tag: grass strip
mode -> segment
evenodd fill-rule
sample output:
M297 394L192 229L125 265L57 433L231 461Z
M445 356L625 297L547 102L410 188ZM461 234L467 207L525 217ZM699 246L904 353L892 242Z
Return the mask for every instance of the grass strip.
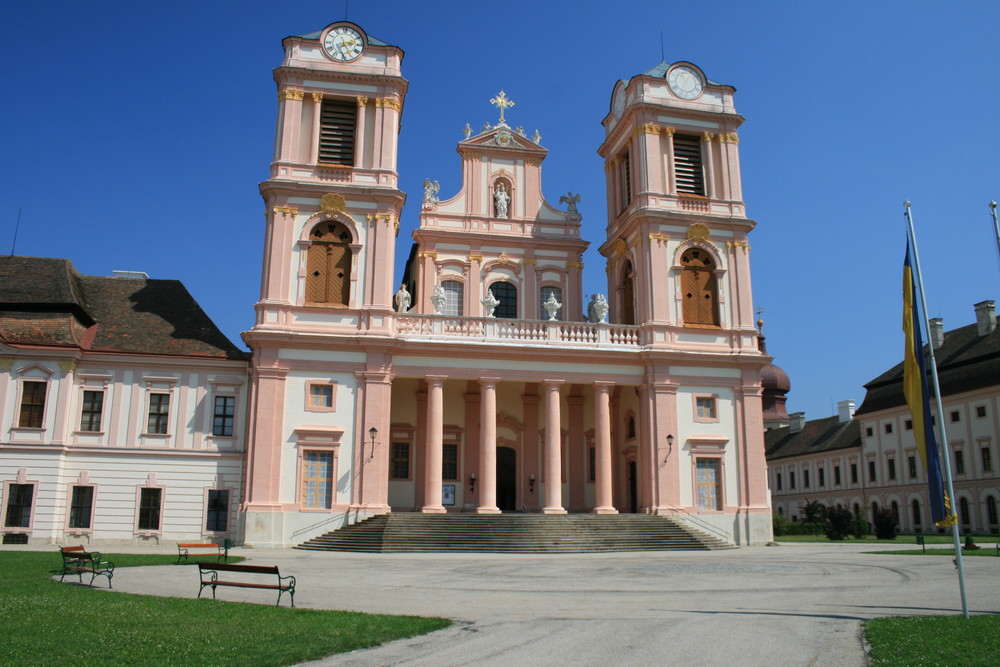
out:
M872 534L861 539L849 537L843 540L830 540L823 535L781 535L774 538L778 542L813 543L846 544L844 543L859 544L917 544L916 537L912 535L901 535L891 540L878 540ZM929 534L924 536L926 544L953 544L953 535ZM993 545L997 543L1000 537L994 535L986 536L975 535L973 540L982 547L996 549Z
M865 552L867 553L887 555L944 556L955 557L955 552L954 548L947 549L943 548L929 548L925 551L916 549L889 551L879 551ZM968 550L962 550L963 557L992 557L996 558L998 554L996 549L992 547L988 549Z
M865 635L872 647L870 658L872 667L890 667L949 666L953 665L972 666L992 666L1000 664L1000 615L974 616L967 620L958 616L894 617L872 619L863 624Z
M450 626L448 619L381 615L268 606L203 599L165 598L114 593L105 588L88 588L52 579L61 570L59 552L0 551L0 618L4 619L0 652L0 664L201 665L290 665L438 630ZM104 558L119 567L176 563L176 555L104 554ZM96 587L106 580L99 578Z

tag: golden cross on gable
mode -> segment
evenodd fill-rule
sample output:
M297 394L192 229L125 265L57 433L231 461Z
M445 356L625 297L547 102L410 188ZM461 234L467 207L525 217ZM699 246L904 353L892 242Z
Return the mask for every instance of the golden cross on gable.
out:
M515 106L515 102L507 97L505 92L502 89L499 94L494 98L489 101L500 109L500 124L504 126L505 122L504 114L506 108Z

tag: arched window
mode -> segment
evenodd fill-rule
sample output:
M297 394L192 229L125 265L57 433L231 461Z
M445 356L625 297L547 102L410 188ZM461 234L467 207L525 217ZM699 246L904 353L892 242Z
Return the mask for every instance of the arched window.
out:
M345 306L349 305L351 270L351 254L349 245L353 237L345 225L336 221L329 221L318 224L310 234L310 244L308 252L305 302L310 303L328 304Z
M988 496L986 502L988 519L989 525L994 525L998 523L997 505L996 500L993 496Z
M967 526L971 524L970 518L968 500L963 497L959 499L959 512L961 524L964 526Z
M541 288L540 293L540 319L548 321L550 317L544 305L551 295L554 297L557 303L562 304L562 288L546 286ZM562 318L562 306L555 313L554 317L557 321Z
M636 324L634 282L634 270L631 262L627 261L623 269L623 273L621 283L621 311L619 318L622 324L632 325Z
M922 522L919 500L915 499L911 502L912 510L913 522L914 526L920 526Z
M891 510L894 518L897 524L900 522L899 507L898 503L896 501L892 501L891 506Z
M628 420L627 431L627 438L631 439L636 437L636 427L635 420L634 416L629 416Z
M444 291L446 298L443 310L443 315L453 317L459 317L463 315L464 303L464 284L458 281L442 281L441 285Z
M493 283L489 287L489 291L499 302L494 312L494 316L498 318L517 319L517 287L505 281L498 281Z
M683 319L686 326L719 326L718 299L718 284L715 272L716 266L710 253L701 248L690 248L683 253L681 259L682 266L681 285L683 300Z

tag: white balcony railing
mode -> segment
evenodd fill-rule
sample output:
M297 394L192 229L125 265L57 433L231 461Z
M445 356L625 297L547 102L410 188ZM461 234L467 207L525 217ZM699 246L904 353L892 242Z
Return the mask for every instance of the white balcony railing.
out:
M533 320L518 320L491 318L453 317L430 315L397 315L395 317L395 333L403 338L460 339L472 342L525 343L551 345L636 347L640 345L640 328L634 325L604 324Z

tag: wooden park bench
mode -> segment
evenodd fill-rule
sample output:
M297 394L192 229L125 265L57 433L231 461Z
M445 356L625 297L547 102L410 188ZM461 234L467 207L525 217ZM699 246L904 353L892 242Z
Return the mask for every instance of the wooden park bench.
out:
M101 560L101 554L97 552L88 552L84 546L60 547L62 562L63 560L60 582L62 582L67 574L78 574L81 584L84 573L92 575L88 584L92 586L94 579L98 576L105 576L108 580L110 589L115 566L110 562Z
M224 560L228 563L228 547L213 543L191 543L177 545L178 551L178 565L181 561L188 562L191 555L208 556L215 556L220 563Z
M199 562L200 584L198 599L205 587L210 586L213 592L213 598L216 598L216 587L225 586L277 590L278 598L275 606L279 605L283 593L288 592L291 597L291 607L294 607L295 581L295 576L281 576L277 566L263 566L221 563L209 563ZM277 578L276 582L272 580L267 584L258 577L246 578L246 575L270 575ZM227 579L220 579L221 572Z

